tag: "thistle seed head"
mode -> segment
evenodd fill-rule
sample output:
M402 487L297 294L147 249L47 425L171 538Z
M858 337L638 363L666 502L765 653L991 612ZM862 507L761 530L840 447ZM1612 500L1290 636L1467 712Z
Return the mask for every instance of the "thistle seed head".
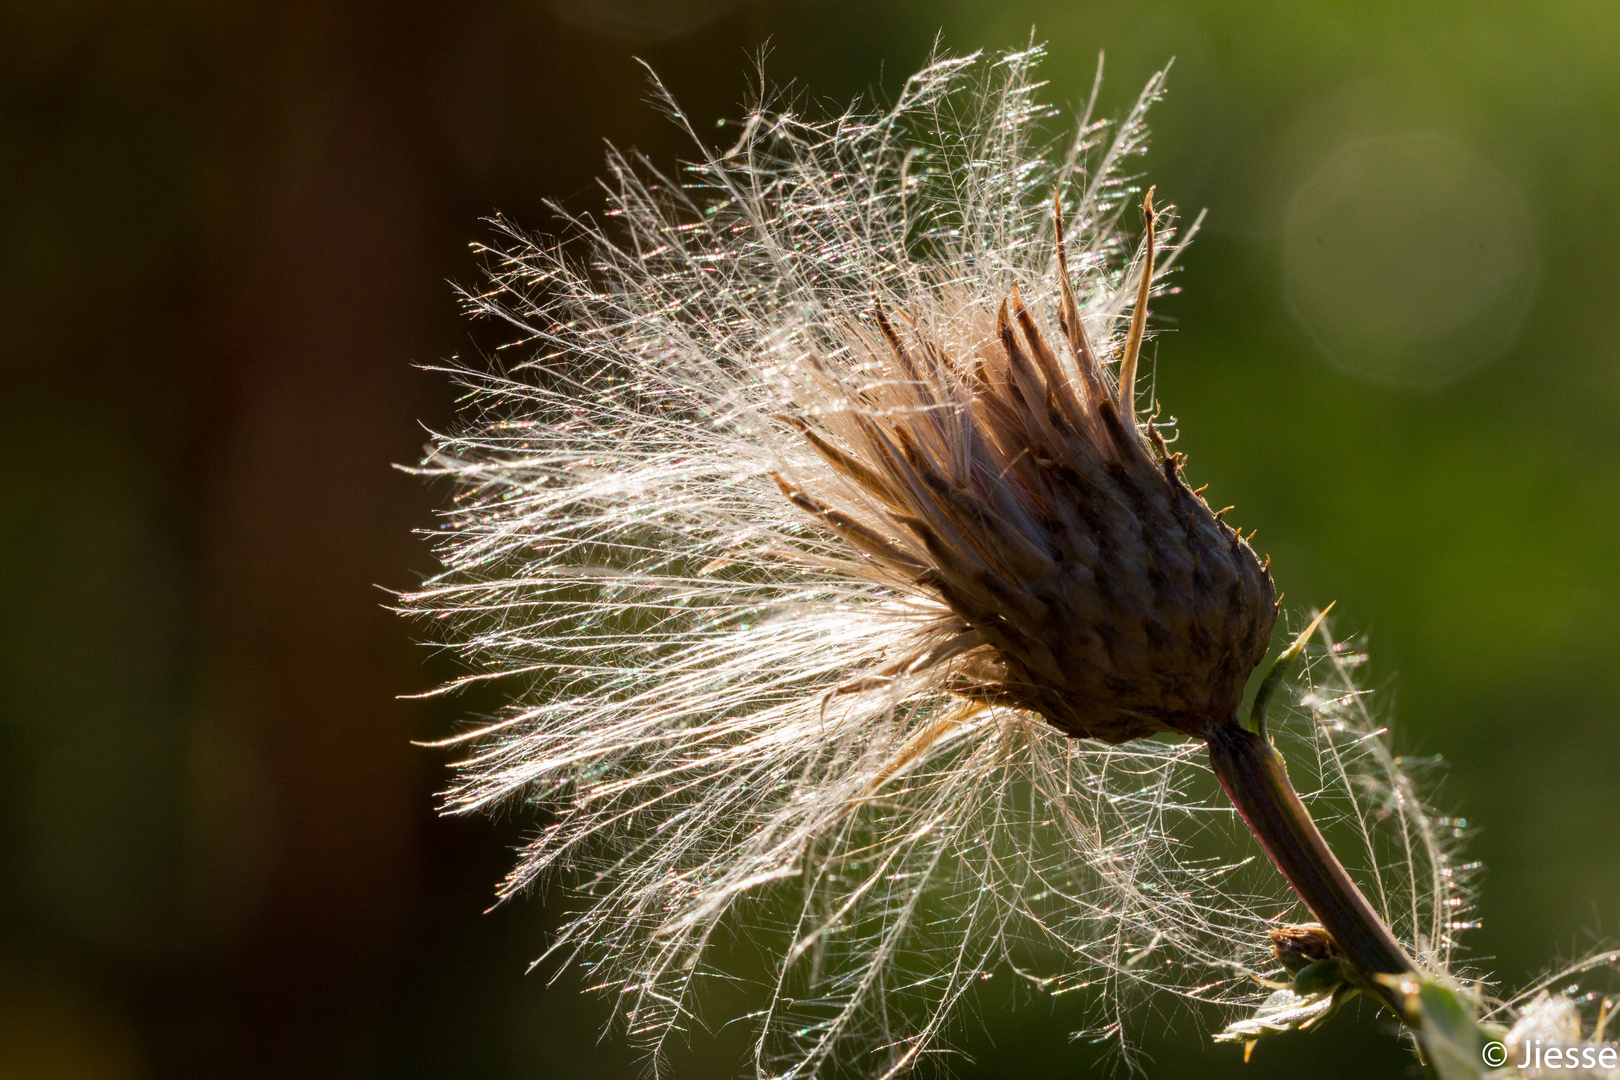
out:
M1138 431L1126 365L1133 369L1145 306L1139 303L1117 389L1091 346L1066 273L1060 201L1054 200L1060 275L1055 336L1025 304L1016 285L995 311L965 300L959 308L893 319L877 308L869 332L851 326L847 345L864 380L837 409L791 418L836 478L811 490L780 478L784 492L905 588L935 597L950 610L935 629L942 640L910 663L912 670L950 663L949 688L968 699L1033 712L1069 735L1115 744L1165 731L1197 735L1235 714L1247 678L1264 655L1276 613L1272 579L1247 543L1181 479L1181 456L1171 452L1151 422ZM1141 273L1143 302L1152 258L1151 223ZM832 379L830 364L807 353L818 377Z
M1230 716L1273 627L1272 583L1248 546L1182 482L1168 422L1136 421L1136 374L1149 304L1193 230L1175 233L1169 210L1150 211L1145 244L1121 226L1139 200L1131 173L1160 76L1116 124L1096 121L1085 103L1065 145L1047 142L1032 49L996 57L938 58L911 78L890 108L814 119L762 100L729 148L703 147L678 179L626 154L609 156L608 221L568 218L592 261L507 226L470 308L516 326L519 340L490 364L452 369L467 390L462 423L436 438L421 471L453 480L458 496L436 537L445 570L401 602L456 645L472 681L505 679L511 699L499 717L469 733L447 809L461 813L521 800L547 813L502 891L557 877L578 895L549 952L591 966L593 982L618 992L618 1017L655 1053L693 1021L701 983L736 977L712 943L735 929L776 957L757 1023L757 1077L896 1076L929 1056L960 1002L996 970L1053 990L1093 987L1094 1033L1120 1045L1152 990L1230 1006L1255 1001L1256 975L1276 969L1265 935L1296 904L1276 875L1188 840L1229 824L1198 741L1137 738L1164 730L1194 732ZM1301 740L1305 797L1361 826L1361 864L1384 866L1378 901L1426 955L1444 955L1458 915L1445 850L1354 688L1351 654L1329 647L1320 696L1277 735Z

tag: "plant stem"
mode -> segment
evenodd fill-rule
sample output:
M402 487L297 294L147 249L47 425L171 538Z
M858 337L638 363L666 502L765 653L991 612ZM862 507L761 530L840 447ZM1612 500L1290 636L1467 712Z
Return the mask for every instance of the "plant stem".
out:
M1266 853L1339 948L1345 961L1361 976L1362 989L1376 996L1404 1020L1409 1020L1402 995L1377 977L1413 975L1417 968L1331 851L1288 779L1282 759L1263 734L1249 730L1233 719L1214 727L1207 736L1212 768L1227 794Z

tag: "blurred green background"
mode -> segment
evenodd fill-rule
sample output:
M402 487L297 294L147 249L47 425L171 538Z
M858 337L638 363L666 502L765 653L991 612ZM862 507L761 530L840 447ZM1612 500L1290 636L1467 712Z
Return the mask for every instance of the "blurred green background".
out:
M1403 751L1449 761L1437 801L1478 830L1470 851L1488 865L1470 954L1509 988L1620 925L1620 565L1620 8L1612 3L1231 3L584 0L216 3L5 0L0 9L0 929L0 1076L70 1078L377 1077L626 1078L643 1069L574 974L525 973L558 909L539 898L483 914L525 822L434 818L447 755L411 746L487 703L401 701L451 670L380 604L432 567L419 537L444 495L394 471L453 410L452 388L413 366L496 346L500 330L462 322L446 281L478 281L468 246L495 209L539 230L554 224L545 199L593 210L604 138L673 163L681 139L646 103L645 57L703 126L739 112L757 50L770 40L769 74L835 102L894 90L940 39L955 51L1049 41L1047 100L1077 105L1106 49L1105 112L1118 115L1153 70L1176 58L1146 167L1163 200L1210 210L1156 344L1159 395L1181 420L1192 471L1258 540L1295 609L1337 599L1340 631L1370 635L1374 681ZM1247 1069L1181 1013L1149 1009L1139 1020L1155 1077L1399 1077L1410 1060L1366 1013L1261 1048ZM1069 1039L1085 1003L1008 1000L993 985L957 1031L962 1078L1090 1075L1097 1051ZM744 1002L716 999L674 1075L705 1080L738 1074L747 1024L722 1025Z

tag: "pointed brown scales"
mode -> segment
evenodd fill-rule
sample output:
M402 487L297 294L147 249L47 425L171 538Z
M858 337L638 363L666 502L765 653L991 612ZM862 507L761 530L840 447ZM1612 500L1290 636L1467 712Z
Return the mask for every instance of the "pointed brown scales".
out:
M1136 379L1140 348L1145 331L1148 303L1155 271L1155 215L1152 202L1154 189L1150 188L1144 198L1144 212L1146 219L1143 255L1139 272L1139 285L1126 344L1122 355L1118 378L1118 402L1121 413L1134 428L1135 419Z
M1073 290L1068 266L1061 196L1060 191L1054 190L1053 203L1056 248L1059 268L1060 300L1059 316L1060 326L1069 344L1081 375L1085 398L1092 407L1110 396L1101 377L1101 366L1096 359L1090 344Z
M854 455L841 449L801 418L778 413L775 418L796 428L829 466L867 493L878 499L891 510L903 511L904 503L889 482Z
M958 674L954 689L973 700L1028 709L1070 735L1118 743L1168 730L1203 736L1235 715L1248 675L1263 657L1276 613L1272 579L1252 550L1181 478L1179 465L1150 423L1145 435L1134 422L1134 385L1154 271L1154 215L1150 195L1144 206L1148 221L1131 327L1121 357L1117 391L1107 388L1068 277L1061 205L1053 200L1060 280L1056 337L1049 338L1016 288L997 309L990 349L958 364L919 320L908 319L903 334L879 307L873 317L891 370L908 386L892 395L912 403L905 409L856 413L866 452L848 453L803 421L793 421L822 459L877 500L887 521L881 526L785 485L790 498L850 543L946 604L974 647L919 654L926 665L950 658ZM952 435L980 440L971 453L939 442ZM909 549L927 562L914 572Z

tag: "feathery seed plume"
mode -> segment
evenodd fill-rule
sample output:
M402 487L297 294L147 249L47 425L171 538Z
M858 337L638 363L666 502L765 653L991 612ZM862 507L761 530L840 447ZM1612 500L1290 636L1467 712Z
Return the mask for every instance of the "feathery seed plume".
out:
M995 58L940 58L911 78L890 110L813 119L763 99L728 150L704 150L681 178L612 152L608 223L568 218L593 252L588 266L502 222L488 289L467 297L474 311L508 320L521 334L508 363L454 371L468 389L464 426L433 444L422 470L455 478L458 501L437 539L446 570L404 603L445 625L471 666L464 682L502 677L515 689L509 714L473 732L447 807L457 813L525 799L547 815L502 894L558 874L580 899L551 950L600 970L628 1029L656 1049L695 1018L701 981L728 977L726 937L739 934L776 950L755 1056L759 1076L895 1075L919 1062L969 987L1001 970L1051 992L1091 987L1099 1006L1095 1034L1124 1039L1134 1002L1153 989L1226 1005L1251 1004L1267 978L1311 1012L1256 1028L1298 1027L1357 989L1401 1007L1378 976L1444 969L1462 898L1440 830L1381 739L1350 674L1356 657L1332 642L1314 656L1315 685L1278 733L1313 808L1354 846L1365 898L1317 833L1261 724L1270 678L1252 723L1236 719L1247 681L1266 654L1277 612L1267 565L1183 477L1171 427L1138 406L1138 366L1150 304L1189 238L1130 178L1160 74L1117 125L1093 120L1096 87L1067 146L1044 146L1031 49ZM1273 933L1304 915L1246 841L1211 843L1234 818L1221 785L1321 927ZM1336 979L1302 984L1298 973L1331 955ZM1121 230L1143 205L1141 243Z

